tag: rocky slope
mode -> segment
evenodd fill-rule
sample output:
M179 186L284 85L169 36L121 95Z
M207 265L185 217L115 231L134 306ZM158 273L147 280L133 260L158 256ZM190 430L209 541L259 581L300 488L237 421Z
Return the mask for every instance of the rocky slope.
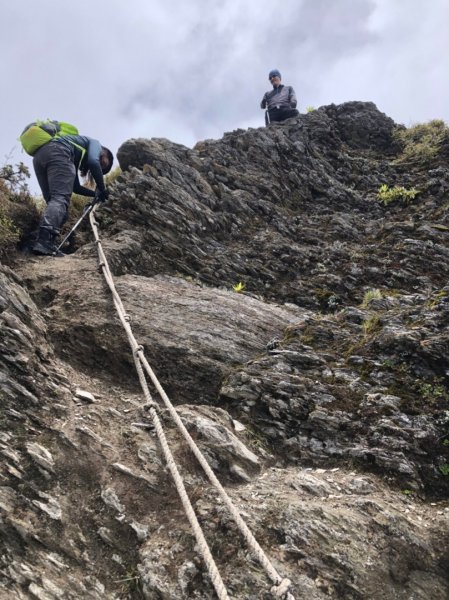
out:
M395 124L368 102L324 107L283 124L226 134L221 140L206 140L190 150L162 139L126 141L117 155L124 173L113 186L111 203L97 212L103 245L136 337L183 420L278 571L291 579L295 598L443 599L449 596L449 554L447 548L449 497L449 243L449 140L444 142L430 164L404 164L394 133ZM214 593L163 459L154 430L139 426L148 419L129 348L98 265L90 231L81 231L76 252L62 260L18 256L1 268L0 291L0 450L3 456L0 493L0 598L214 598ZM206 481L165 410L161 409L164 427L231 598L269 598L270 583L258 563L253 560L222 503ZM419 195L411 202L378 203L377 189L384 184L419 188ZM243 292L232 290L241 281Z

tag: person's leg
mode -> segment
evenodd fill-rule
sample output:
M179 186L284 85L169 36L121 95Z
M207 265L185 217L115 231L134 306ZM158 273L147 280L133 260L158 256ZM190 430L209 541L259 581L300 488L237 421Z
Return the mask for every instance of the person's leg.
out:
M50 142L47 146L48 150L47 177L49 192L49 199L45 210L41 220L41 226L53 230L57 235L67 218L68 208L73 190L74 181L76 176L76 170L70 150L61 144Z
M45 147L42 147L35 155L33 158L33 163L34 169L38 183L41 189L45 202L49 203L48 202L50 198L50 192L48 184L47 175L47 161L44 159L46 158Z
M292 109L288 109L288 116L285 118L291 118L299 116L299 111L296 109L290 108Z
M33 251L37 254L53 254L55 250L54 241L67 217L68 207L73 189L73 185L76 174L76 170L70 150L59 144L50 142L38 151L34 160L36 174L47 204L41 219L37 241L33 247Z
M295 117L299 115L298 109L286 108L285 109L281 109L277 112L279 112L278 119L279 121L283 121L287 119Z
M279 109L272 109L268 111L269 113L269 119L270 123L282 121L281 114L281 110Z
M35 174L44 199L46 203L50 200L50 192L47 179L47 166L45 146L44 146L37 151L33 158L33 165ZM31 252L39 237L40 222L35 229L30 234L23 247L24 252Z

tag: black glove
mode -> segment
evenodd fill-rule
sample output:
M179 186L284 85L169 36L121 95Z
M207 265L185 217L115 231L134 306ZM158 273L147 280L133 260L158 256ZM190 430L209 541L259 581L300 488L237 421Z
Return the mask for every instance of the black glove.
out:
M109 196L109 192L107 188L103 189L105 190L100 190L97 188L95 195L95 201L98 202L105 202L108 200Z

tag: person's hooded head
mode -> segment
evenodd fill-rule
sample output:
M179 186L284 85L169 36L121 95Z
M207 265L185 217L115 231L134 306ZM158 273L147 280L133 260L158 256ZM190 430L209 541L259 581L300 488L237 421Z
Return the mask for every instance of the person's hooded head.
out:
M281 79L281 74L279 70L278 69L274 69L269 72L268 78L274 87L276 87L281 84L280 83Z

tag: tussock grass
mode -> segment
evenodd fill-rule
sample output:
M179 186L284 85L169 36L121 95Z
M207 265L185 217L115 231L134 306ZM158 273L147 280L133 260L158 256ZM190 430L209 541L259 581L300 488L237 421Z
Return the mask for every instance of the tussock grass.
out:
M417 124L409 128L397 128L393 133L393 139L398 143L402 150L401 153L394 162L399 164L404 163L419 163L428 164L435 158L443 142L449 138L449 129L443 120L436 119L423 124Z

